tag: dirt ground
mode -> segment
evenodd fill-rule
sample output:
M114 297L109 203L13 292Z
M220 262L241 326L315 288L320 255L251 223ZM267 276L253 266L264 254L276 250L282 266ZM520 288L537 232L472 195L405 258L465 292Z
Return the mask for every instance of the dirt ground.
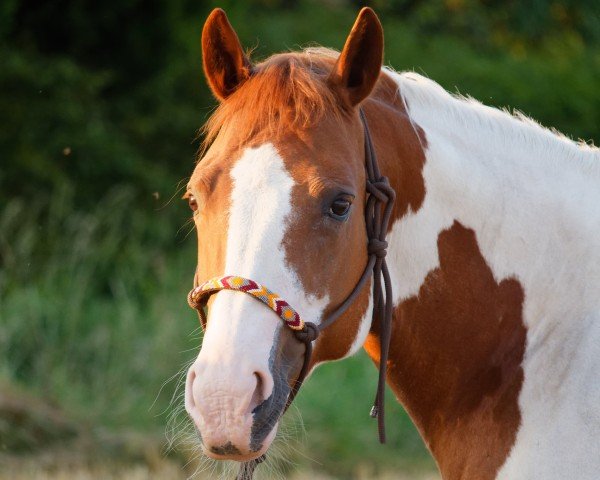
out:
M189 478L200 480L226 479L230 480L234 477L220 475L200 474L190 477L183 472L179 465L167 462L158 469L142 465L119 468L117 472L110 468L95 467L89 468L83 467L71 469L51 470L49 471L32 466L21 466L18 471L9 471L5 473L0 473L0 479L5 480L116 480L185 480ZM440 477L432 473L428 474L406 476L405 474L389 473L378 477L352 477L356 480L440 480ZM337 480L337 477L311 472L301 472L288 478L292 480ZM271 477L266 474L261 474L257 479L278 479L286 478L278 474Z
M182 466L181 462L163 457L149 463L143 462L128 464L89 463L89 461L82 461L72 460L59 464L53 459L46 458L42 455L34 457L0 457L0 480L186 480L190 478L198 480L230 480L236 476L232 473L217 473L205 471L194 474L193 469ZM256 480L336 480L343 478L345 480L349 477L336 477L317 472L300 472L288 475L275 472L263 471L256 474ZM427 472L409 475L390 472L385 474L374 477L367 472L362 473L358 472L351 480L440 480L439 476L432 472Z
M180 448L167 455L164 435L124 430L116 432L108 430L86 428L71 421L59 410L41 400L4 385L0 385L0 480L186 480L190 478L201 480L230 480L236 477L237 465L232 461L223 474L220 461L195 465L193 452ZM368 466L358 467L352 476L330 476L317 470L310 471L292 468L286 473L276 470L277 462L268 460L256 470L255 480L439 480L439 476L429 471L409 474L394 472L378 475Z

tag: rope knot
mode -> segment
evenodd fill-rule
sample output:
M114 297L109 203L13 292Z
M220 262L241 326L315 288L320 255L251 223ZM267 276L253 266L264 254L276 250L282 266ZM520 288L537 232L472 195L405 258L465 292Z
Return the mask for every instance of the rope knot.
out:
M375 238L370 238L368 244L368 254L370 255L374 254L378 258L385 258L387 253L388 241L382 240Z
M317 325L311 322L304 322L304 328L301 330L294 331L294 334L297 340L304 343L309 343L317 339L319 335L320 331Z
M394 189L390 186L389 180L386 176L382 176L375 180L367 180L366 188L369 193L378 199L381 203L387 203L395 199L395 193Z

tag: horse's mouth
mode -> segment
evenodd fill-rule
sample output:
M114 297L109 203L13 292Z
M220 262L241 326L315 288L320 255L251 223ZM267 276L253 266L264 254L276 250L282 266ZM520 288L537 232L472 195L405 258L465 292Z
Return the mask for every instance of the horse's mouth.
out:
M271 429L258 447L247 452L243 452L235 445L230 442L228 442L220 446L213 446L207 447L200 437L203 453L210 458L216 460L231 460L241 462L247 462L255 460L265 454L271 445L277 433L277 423L272 429Z
M215 460L232 460L242 462L254 460L265 454L275 439L280 418L284 412L286 395L271 395L251 412L250 418L243 422L232 422L229 427L234 429L229 434L225 434L227 428L224 424L219 425L218 430L220 440L215 440L215 430L214 426L204 435L195 421L194 426L203 453L208 457ZM230 415L226 413L221 417L232 419ZM246 427L240 428L244 422ZM236 441L232 441L235 437Z

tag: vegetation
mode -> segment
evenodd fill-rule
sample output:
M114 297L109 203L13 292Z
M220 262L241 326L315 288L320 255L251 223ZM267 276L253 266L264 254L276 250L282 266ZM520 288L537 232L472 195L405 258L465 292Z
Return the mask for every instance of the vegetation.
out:
M163 430L178 373L196 354L200 340L195 317L184 302L194 269L194 235L189 235L188 209L178 201L180 184L193 169L197 130L215 104L202 79L198 39L204 18L216 3L184 0L101 2L8 0L0 8L0 378L0 385L12 384L55 403L76 422L113 429ZM430 76L451 91L470 94L490 105L515 107L574 138L600 139L600 18L598 1L393 0L371 2L381 15L386 33L386 62L398 69L412 69ZM406 415L394 401L389 402L387 447L377 445L375 424L367 416L374 389L375 369L363 356L323 367L309 380L298 401L309 440L291 457L306 468L326 468L339 477L357 476L357 469L412 467L426 461L426 452ZM252 0L245 2L226 0L218 4L226 9L244 44L253 49L256 58L315 42L340 49L360 3L352 0ZM4 430L0 419L0 450Z

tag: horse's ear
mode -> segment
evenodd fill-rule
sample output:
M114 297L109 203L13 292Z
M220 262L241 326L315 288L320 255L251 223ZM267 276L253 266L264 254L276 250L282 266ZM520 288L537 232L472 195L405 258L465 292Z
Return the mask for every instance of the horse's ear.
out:
M340 90L341 95L352 107L357 105L370 94L380 74L383 61L383 29L377 16L371 8L365 7L360 11L352 29L346 41L343 49L336 63L329 79L332 85Z
M245 54L237 35L229 22L223 9L217 8L211 12L204 25L201 38L204 71L209 85L213 93L219 100L223 100L236 90L251 74L252 66L250 61Z

